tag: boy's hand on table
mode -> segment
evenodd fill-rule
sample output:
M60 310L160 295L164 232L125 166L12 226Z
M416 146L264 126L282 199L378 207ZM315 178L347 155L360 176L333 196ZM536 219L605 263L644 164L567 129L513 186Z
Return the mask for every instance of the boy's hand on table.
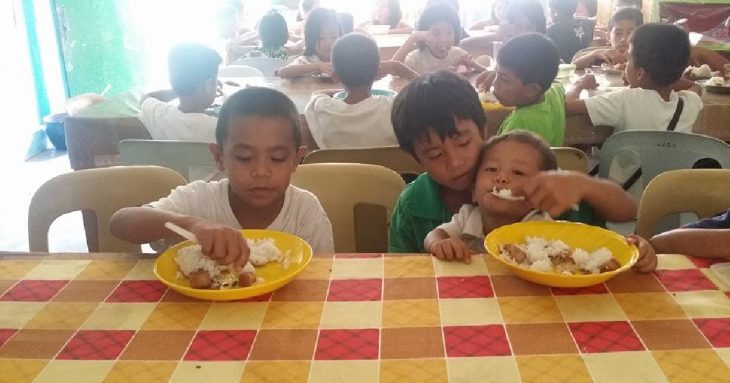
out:
M198 220L189 227L189 231L196 235L203 254L208 257L223 265L228 265L233 264L236 271L240 271L245 265L249 258L250 250L245 239L238 230L231 227L203 220Z
M537 174L524 183L521 191L517 190L518 195L524 195L528 202L535 208L546 212L552 217L558 217L566 211L571 208L582 200L585 192L584 176L574 172L556 171L548 171Z
M457 260L469 264L471 261L471 256L476 253L468 247L460 238L448 238L435 242L431 247L430 251L437 259L448 261L453 261Z
M650 243L644 238L632 234L626 237L628 243L637 247L639 251L639 258L637 262L632 268L643 273L648 273L653 271L657 268L658 260L654 249Z
M626 62L627 60L626 56L613 49L598 49L594 51L594 57L595 57L611 65L614 65Z
M477 77L475 81L475 86L478 91L485 92L489 92L493 84L497 72L486 70Z
M319 63L317 69L320 74L324 74L330 76L331 78L332 74L332 70L333 71L331 63L327 63L323 62L324 63Z
M573 84L574 87L582 89L594 89L598 87L598 84L594 75L592 74L585 74L576 80Z

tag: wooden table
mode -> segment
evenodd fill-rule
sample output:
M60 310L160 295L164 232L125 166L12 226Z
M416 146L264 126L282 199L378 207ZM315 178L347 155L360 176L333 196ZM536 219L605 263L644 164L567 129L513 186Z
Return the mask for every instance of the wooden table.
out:
M292 283L269 295L245 301L228 303L195 301L171 292L152 275L153 258L129 254L33 255L11 254L0 257L0 382L259 382L270 381L293 382L483 382L554 381L587 382L726 382L730 381L730 301L728 287L715 280L706 261L675 255L661 255L659 271L653 274L625 273L601 285L577 290L552 289L522 281L489 257L476 256L471 265L444 263L425 255L338 254L318 256Z
M408 34L377 34L372 36L376 42L379 49L380 55L381 60L390 60L395 54L399 48L405 44L410 35Z

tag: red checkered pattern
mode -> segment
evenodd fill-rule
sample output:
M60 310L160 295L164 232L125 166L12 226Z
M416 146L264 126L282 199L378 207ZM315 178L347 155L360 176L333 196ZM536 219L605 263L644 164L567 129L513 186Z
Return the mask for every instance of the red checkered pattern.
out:
M382 279L360 279L356 280L331 280L327 300L330 301L377 301L381 300L382 294Z
M573 336L581 352L586 353L617 352L622 351L639 351L645 349L635 332L628 322L620 321L610 321L606 322L587 322L569 323L568 325Z
M246 360L248 356L256 334L255 330L225 331L198 331L190 346L183 360L200 361L221 361ZM287 347L287 345L279 345L282 347Z
M344 253L342 254L336 254L335 257L338 258L381 258L383 255L380 253Z
M577 295L607 294L608 291L605 284L601 283L596 285L587 287L579 288L559 288L551 287L552 294L556 296Z
M131 280L129 281L122 281L120 284L107 299L107 302L158 302L161 298L167 289L165 285L158 281L146 280Z
M717 288L699 269L688 269L686 270L659 270L655 272L660 281L668 290L673 292L703 290L716 290Z
M695 319L694 322L711 344L715 347L730 347L730 318L723 318L721 319Z
M25 301L44 302L49 301L69 282L64 280L25 280L17 283L0 298L3 301Z
M699 268L708 268L715 263L726 262L726 260L720 259L708 258L690 257L686 257Z
M10 329L0 329L0 347L18 330Z
M133 336L135 332L131 330L80 330L75 334L56 358L63 360L115 360L121 353Z
M274 293L267 293L265 294L253 297L240 300L237 301L239 302L268 302L270 301L273 294Z
M336 330L320 330L315 357L316 360L369 360L378 359L379 351L379 329L340 329Z
M490 356L504 356L511 355L510 349L505 331L503 325L487 325L483 326L452 326L443 328L444 337L446 348L446 352L449 357L467 357Z
M440 299L449 298L471 298L494 297L493 289L489 277L485 276L472 276L470 277L441 277L437 278L439 295Z

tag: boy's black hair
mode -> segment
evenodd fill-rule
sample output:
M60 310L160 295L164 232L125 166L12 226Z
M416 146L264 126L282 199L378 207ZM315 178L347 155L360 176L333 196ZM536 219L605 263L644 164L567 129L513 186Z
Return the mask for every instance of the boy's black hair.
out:
M340 35L342 32L342 27L340 23L340 18L335 10L324 8L317 8L310 13L305 23L304 34L305 48L303 54L305 56L312 56L316 54L316 47L320 38L322 26L325 24L330 23L337 25L340 30Z
M543 92L548 90L556 76L560 62L559 52L556 46L550 39L543 35L538 33L530 33L509 39L499 51L497 61L499 66L511 69L522 81L525 85L533 83L539 84Z
M291 124L295 148L299 147L302 141L299 122L299 113L293 102L284 94L274 89L262 87L249 87L238 91L229 97L223 105L220 111L216 128L216 141L218 145L223 146L224 142L228 138L231 121L238 118L256 117L279 118L285 120Z
M400 0L386 0L386 4L388 9L388 24L392 28L397 28L402 20L402 12L400 2Z
M379 70L380 59L378 46L374 40L368 36L357 33L350 33L338 39L333 46L331 63L335 74L345 87L351 89L366 86L371 86L377 75Z
M204 45L195 43L184 43L173 46L168 57L168 62L169 80L172 88L178 96L190 96L201 86L208 80L217 78L218 68L222 61L222 59L216 51Z
M624 7L634 7L640 9L641 9L643 5L643 1L641 0L618 0L617 3L617 8Z
M353 32L354 28L354 18L351 13L343 12L339 12L338 15L341 31L343 35Z
M273 9L262 17L259 23L258 31L260 38L262 47L280 47L285 45L288 41L289 35L287 24L283 16L277 11Z
M631 42L632 46L631 51L634 67L644 69L657 86L668 86L679 80L688 64L691 48L688 35L684 30L671 24L650 23L641 26L633 31Z
M396 97L393 103L391 115L391 120L398 143L401 148L416 158L414 150L414 143L425 136L430 128L442 139L458 134L454 119L464 119L473 121L482 135L486 122L486 116L474 87L464 78L450 71L442 70L421 76L409 83Z
M549 0L549 7L559 16L565 18L573 18L576 11L577 10L578 0Z
M632 7L624 7L626 8L621 8L614 12L609 21L609 32L617 22L626 20L631 21L635 23L637 27L643 25L643 15L640 9Z
M320 2L318 1L320 0L302 0L300 3L298 13L297 11L296 21L302 21L304 20L304 16L303 12L310 12L314 6L315 5Z
M443 2L443 1L427 7L421 14L417 22L416 27L416 31L429 31L431 27L440 22L445 22L452 26L454 34L454 44L458 46L459 42L461 39L461 26L459 16L453 6L447 2Z
M534 27L536 32L544 34L546 30L546 20L544 10L541 4L534 0L512 0L507 9L505 19L511 23L515 23L518 16L523 15Z
M487 140L481 151L476 165L480 167L487 153L497 145L504 142L516 142L529 145L539 152L541 158L540 171L558 170L558 166L557 157L548 144L539 136L529 131L521 130L515 130L505 134L494 136Z
M587 17L596 17L597 13L597 0L578 0L578 4L583 4L586 9L588 13Z

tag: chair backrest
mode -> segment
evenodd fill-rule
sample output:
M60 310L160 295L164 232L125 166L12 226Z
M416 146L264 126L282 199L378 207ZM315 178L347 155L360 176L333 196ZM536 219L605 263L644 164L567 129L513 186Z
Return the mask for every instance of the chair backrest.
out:
M232 65L236 66L241 65L246 66L257 69L262 73L264 77L276 77L276 71L286 65L286 61L279 59L262 56L260 57L252 57L242 58L235 61Z
M579 149L571 147L553 147L552 149L556 156L559 168L563 170L576 171L584 173L588 173L588 159L586 153Z
M173 170L156 166L137 166L133 167L115 167L79 170L57 176L44 183L32 197L28 214L29 251L48 252L48 230L55 219L67 213L82 210L93 211L96 215L99 249L89 249L105 252L140 252L140 246L116 238L109 232L109 222L112 215L121 208L143 205L169 195L172 189L186 183L185 179Z
M406 185L398 174L391 170L381 166L368 164L323 163L300 165L292 177L292 185L311 191L318 197L332 224L336 252L387 252L387 231L389 219L398 197ZM374 206L378 207L378 215L373 210Z
M219 77L264 77L263 72L253 67L242 65L231 65L229 66L221 67L218 72Z
M412 175L416 176L423 173L423 169L413 157L395 145L391 147L383 147L348 149L326 149L316 150L308 154L303 161L304 164L318 163L357 163L379 165L390 169L402 175Z
M119 142L120 165L153 165L165 167L175 170L189 181L200 180L210 180L220 178L221 174L217 169L215 161L207 143L200 142L155 140L142 140L132 139Z
M650 238L654 233L655 226L665 215L688 212L694 213L701 218L707 218L730 208L730 169L683 169L665 172L657 176L647 185L639 205L637 228L636 233L645 238Z
M696 134L666 131L627 131L612 135L605 141L601 151L599 166L599 177L608 178L611 163L618 154L627 154L638 158L645 184L659 174L670 170L691 168L699 160L707 158L716 160L722 168L730 168L730 146L722 141L712 137Z

